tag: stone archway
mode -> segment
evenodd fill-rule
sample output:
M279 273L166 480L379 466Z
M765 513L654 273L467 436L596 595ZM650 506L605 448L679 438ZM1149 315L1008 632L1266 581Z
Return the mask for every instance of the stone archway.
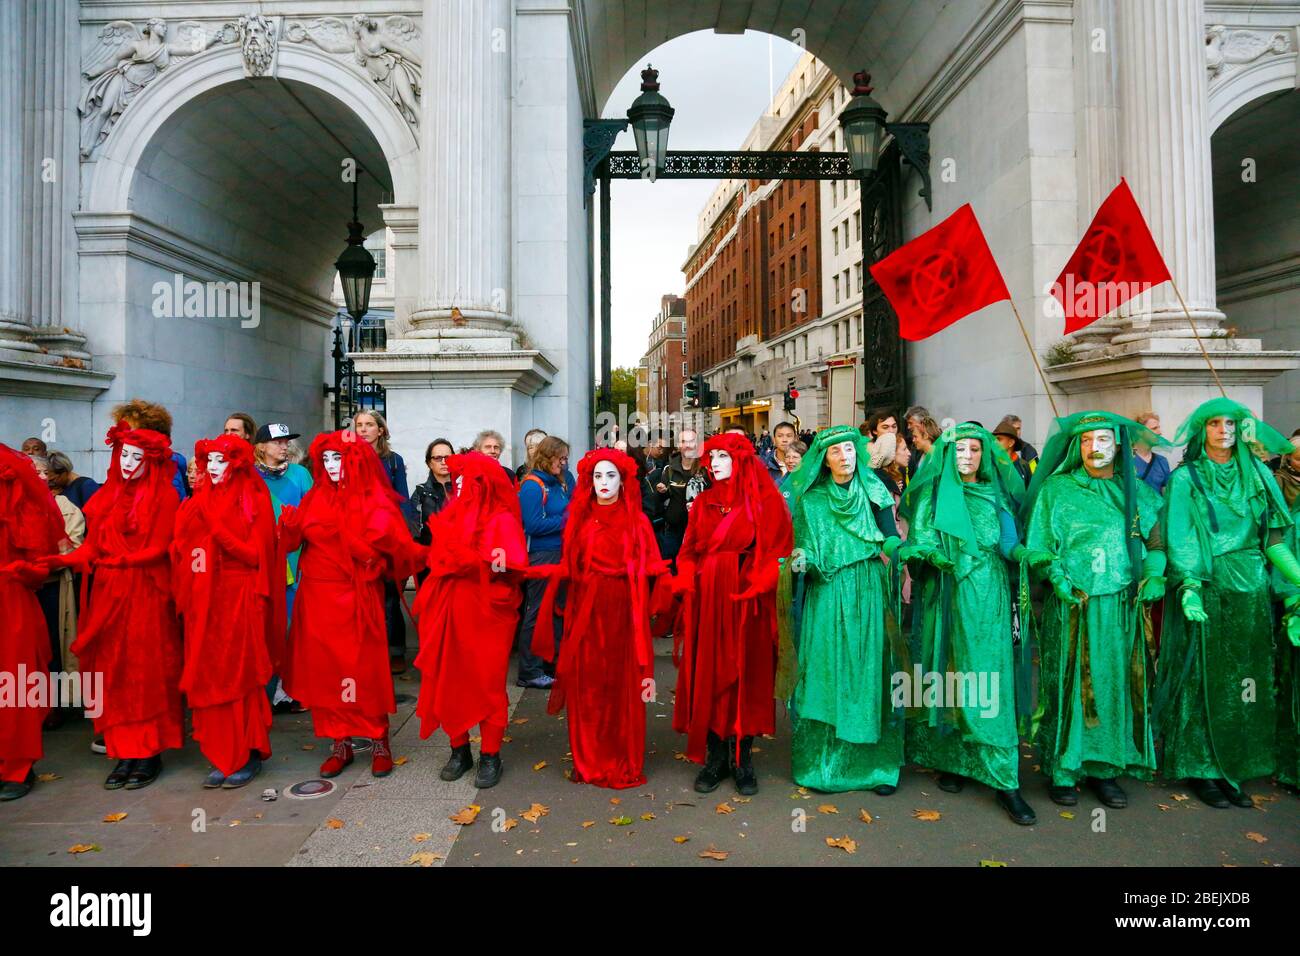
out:
M418 141L394 105L362 74L322 51L284 44L280 50L276 77L247 78L238 49L213 49L169 69L139 93L83 168L83 210L76 215L81 312L96 361L118 373L113 386L95 408L98 425L112 402L143 391L171 407L175 421L174 443L182 452L237 408L310 435L325 425L323 392L332 319L333 262L344 245L352 188L344 179L343 161L352 158L363 172L358 181L360 219L371 230L390 219L407 224L418 202Z

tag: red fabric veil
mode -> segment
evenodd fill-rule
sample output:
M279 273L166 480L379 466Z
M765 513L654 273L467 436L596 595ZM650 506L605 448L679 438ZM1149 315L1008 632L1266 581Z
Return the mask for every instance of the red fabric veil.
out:
M87 502L83 510L88 525L112 512L125 509L128 526L137 526L141 519L149 517L152 503L165 491L175 496L172 483L170 439L161 433L147 429L133 429L124 420L109 428L104 443L113 447L106 480L103 485ZM120 469L120 453L123 445L135 445L144 451L143 474L128 481L122 477Z
M614 448L596 448L585 454L578 464L576 488L570 501L563 539L561 563L556 566L539 610L532 645L532 653L551 661L555 655L555 640L553 628L554 605L561 579L578 577L584 569L577 565L581 558L592 554L592 538L600 529L590 519L593 509L607 507L622 510L625 521L621 524L628 530L629 545L624 551L623 560L633 597L635 638L639 665L648 666L653 653L647 629L649 610L648 577L664 572L666 565L659 557L658 547L648 522L644 519L637 463L632 457ZM601 460L613 463L620 473L621 483L618 502L610 506L597 505L593 479L594 468Z
M60 544L65 540L65 529L61 513L48 487L36 471L30 458L0 442L0 540L7 542L7 546L0 546L0 553L9 553L15 560L30 561L58 553Z
M287 584L282 564L277 555L275 519L270 493L263 479L256 473L252 446L240 436L226 435L197 441L194 454L201 471L192 496L180 507L173 547L177 607L185 614L190 641L196 639L196 631L206 627L214 583L214 574L194 572L195 549L203 549L211 559L218 551L212 545L213 538L224 539L227 550L244 551L256 560L256 594L269 602L264 618L266 644L273 666L278 666L282 658L285 629L285 603L282 597ZM221 482L213 486L206 469L210 453L222 453L228 466Z
M712 484L697 496L694 503L714 504L726 508L735 507L738 502L750 512L757 530L759 553L783 557L790 551L786 541L789 536L788 530L782 531L788 523L788 509L775 484L762 465L751 442L743 435L728 433L707 438L702 448L702 462L713 480ZM711 454L714 449L729 452L733 463L731 478L721 482L713 475ZM763 520L768 516L778 514L787 520Z

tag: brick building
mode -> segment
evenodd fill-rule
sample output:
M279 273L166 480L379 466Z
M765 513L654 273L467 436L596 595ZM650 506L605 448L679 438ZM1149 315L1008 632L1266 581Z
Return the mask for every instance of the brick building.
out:
M641 363L648 368L647 393L647 410L651 416L675 413L681 408L684 381L687 377L687 301L680 296L668 294L661 297L661 309L652 321L648 349Z

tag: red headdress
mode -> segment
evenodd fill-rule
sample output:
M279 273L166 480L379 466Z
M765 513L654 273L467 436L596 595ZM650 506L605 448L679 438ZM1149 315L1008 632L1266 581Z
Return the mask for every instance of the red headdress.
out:
M172 451L168 436L152 430L133 428L123 420L108 430L104 443L113 447L106 480L101 489L88 500L83 510L89 524L120 507L127 508L127 527L133 526L150 512L152 503L162 494L176 495L172 485L175 465L171 461ZM125 445L132 445L143 449L144 457L137 476L128 481L122 477L120 466L121 449Z
M496 514L505 511L522 524L521 510L516 490L499 462L483 453L472 451L449 457L447 463L453 483L460 482L455 496L439 515L447 528L455 528L467 535L479 530Z
M759 551L783 557L789 550L784 541L788 536L789 511L774 482L763 466L748 438L733 432L707 438L702 449L703 462L713 480L712 484L694 499L692 507L716 505L726 509L744 507L750 511L757 531ZM729 453L733 462L731 477L720 481L714 476L710 452L716 449Z
M395 507L403 501L392 487L378 455L370 445L349 430L318 434L309 446L308 459L315 483L300 505L304 524L312 520L313 514L319 507L343 507L364 512L374 508ZM342 455L342 475L337 483L329 479L324 467L323 456L328 450Z
M65 538L65 528L61 513L48 487L36 471L30 458L0 443L0 538L8 543L0 546L0 554L9 549L15 559L30 561L58 553L60 544Z
M255 473L253 447L239 435L224 435L209 439L200 439L195 446L194 457L199 469L199 477L193 489L196 493L203 489L213 489L206 469L209 454L221 453L228 465L225 475L216 489L223 498L237 498L240 502L242 511L246 519L251 519L252 507L249 496L266 489L265 482Z

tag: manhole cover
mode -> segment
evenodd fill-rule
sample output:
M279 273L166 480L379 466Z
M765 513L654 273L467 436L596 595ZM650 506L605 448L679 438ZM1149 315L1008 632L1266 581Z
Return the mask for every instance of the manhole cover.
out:
M291 799L313 799L325 796L333 792L337 788L332 781L323 779L311 779L286 787L284 791L284 796Z

